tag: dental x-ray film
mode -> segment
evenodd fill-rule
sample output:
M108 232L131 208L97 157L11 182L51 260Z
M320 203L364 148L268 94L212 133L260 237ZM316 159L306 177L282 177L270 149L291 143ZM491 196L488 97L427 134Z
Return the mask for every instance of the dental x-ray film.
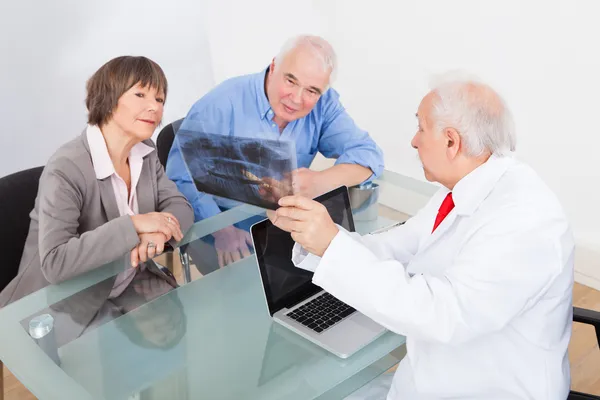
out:
M180 128L177 133L178 141L183 158L198 190L202 192L270 209L278 208L277 202L282 197L292 194L292 171L297 168L295 146L294 142L269 139L240 137L202 132Z

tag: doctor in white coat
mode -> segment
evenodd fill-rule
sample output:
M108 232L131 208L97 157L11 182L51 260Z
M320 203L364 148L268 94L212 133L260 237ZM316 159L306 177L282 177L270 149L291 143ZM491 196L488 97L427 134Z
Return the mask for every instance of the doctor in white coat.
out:
M398 367L387 399L566 399L569 390L570 376L567 350L571 332L574 241L568 221L556 197L532 169L512 157L515 146L513 122L505 103L495 91L484 84L468 81L447 81L434 89L422 100L417 113L419 128L411 143L418 152L427 179L443 186L425 207L403 225L381 234L360 236L335 225L322 205L309 199L296 196L281 198L279 210L268 215L275 225L291 233L296 243L293 258L298 267L315 271L313 282L390 330L407 337L407 354Z

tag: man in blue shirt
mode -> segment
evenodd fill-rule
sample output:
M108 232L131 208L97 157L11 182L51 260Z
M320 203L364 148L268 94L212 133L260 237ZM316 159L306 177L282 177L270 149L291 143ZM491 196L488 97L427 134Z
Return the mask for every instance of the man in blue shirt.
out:
M223 82L196 102L182 123L181 128L225 135L295 141L298 168L293 174L293 184L295 193L311 198L341 185L352 186L379 176L383 169L383 153L368 134L357 126L339 101L339 94L329 86L336 69L336 56L330 44L322 38L314 36L299 36L289 40L267 69L256 74L236 77ZM168 158L166 173L193 206L196 221L213 216L235 204L230 200L218 198L198 191L184 163L176 138ZM231 226L213 234L220 267L250 254L248 246L252 242L246 230ZM313 171L308 168L319 151L326 157L337 159L335 165L323 171Z

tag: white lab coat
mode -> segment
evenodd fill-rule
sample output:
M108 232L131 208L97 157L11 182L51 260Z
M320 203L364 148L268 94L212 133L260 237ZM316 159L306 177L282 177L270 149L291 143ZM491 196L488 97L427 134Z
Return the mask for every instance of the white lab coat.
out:
M442 188L421 211L403 225L383 233L364 236L340 230L323 256L309 255L297 244L292 258L297 266L315 271L313 282L390 330L407 337L407 354L397 371L387 399L566 399L571 383L567 350L571 332L574 241L569 224L557 199L531 168L509 157L492 156L488 161L461 180L452 191L455 207L432 235L431 231L437 212L448 190Z

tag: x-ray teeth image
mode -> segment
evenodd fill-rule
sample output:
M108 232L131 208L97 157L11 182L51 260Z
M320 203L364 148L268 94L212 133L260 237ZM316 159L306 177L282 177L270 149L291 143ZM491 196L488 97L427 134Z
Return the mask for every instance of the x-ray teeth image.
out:
M210 194L270 209L276 209L279 198L292 194L292 173L297 167L294 142L230 136L226 135L179 129L177 136L183 158L198 190Z

